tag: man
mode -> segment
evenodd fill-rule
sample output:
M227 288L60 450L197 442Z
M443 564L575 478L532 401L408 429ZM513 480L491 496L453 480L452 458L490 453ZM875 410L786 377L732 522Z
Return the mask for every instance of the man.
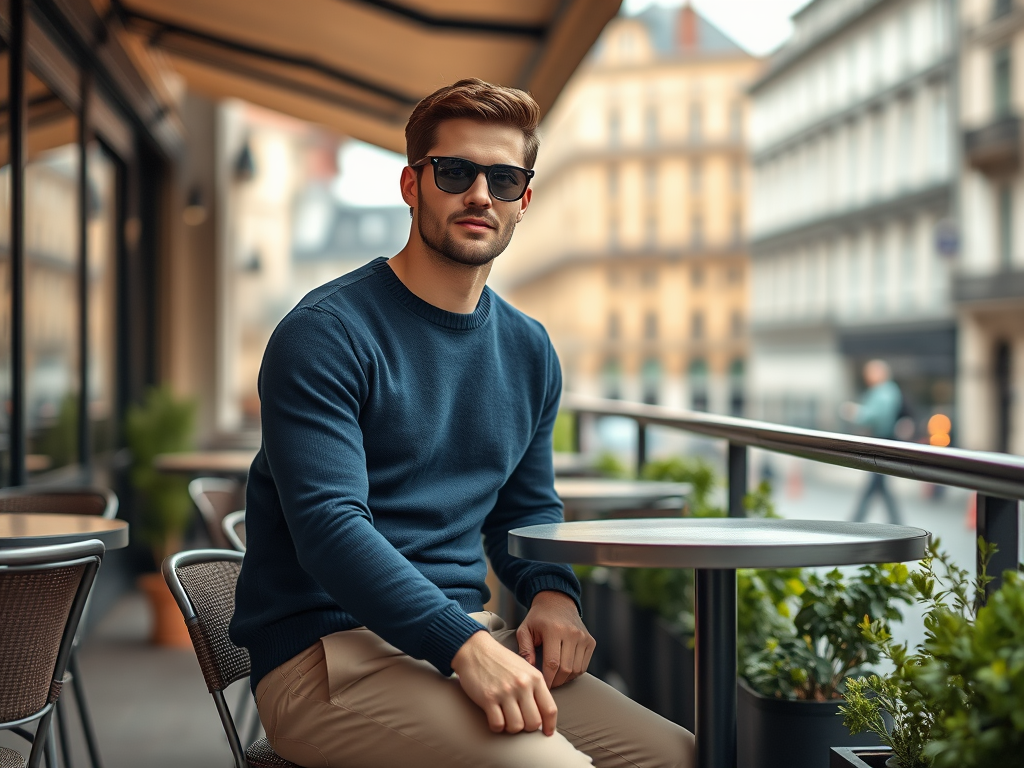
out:
M887 363L881 360L871 360L864 367L863 376L868 389L861 405L850 402L842 404L841 414L845 419L863 427L874 437L889 439L894 438L903 403L902 394L899 387L892 379L891 371ZM885 476L878 473L871 473L868 483L860 499L852 520L858 522L865 521L872 496L880 495L886 507L891 524L900 524L901 517L894 498L888 488Z
M270 743L279 755L302 766L479 766L547 768L692 765L693 737L585 673L596 644L579 617L579 584L568 566L522 561L507 553L507 532L516 527L562 520L561 504L554 492L551 438L562 386L558 362L544 329L505 303L484 286L493 260L504 250L530 204L539 109L528 93L465 79L426 98L414 109L406 128L408 160L399 183L413 218L408 244L390 260L379 259L311 292L279 325L268 344L260 374L263 444L251 468L247 494L247 551L238 584L231 637L250 651L257 706ZM484 548L497 574L530 611L516 632L481 608L488 597Z

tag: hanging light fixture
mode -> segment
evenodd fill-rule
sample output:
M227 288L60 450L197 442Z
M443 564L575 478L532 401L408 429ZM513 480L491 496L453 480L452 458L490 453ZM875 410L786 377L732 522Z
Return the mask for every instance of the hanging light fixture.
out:
M256 170L253 153L251 149L249 136L247 136L244 141L235 161L233 170L235 180L239 182L248 182L255 176Z

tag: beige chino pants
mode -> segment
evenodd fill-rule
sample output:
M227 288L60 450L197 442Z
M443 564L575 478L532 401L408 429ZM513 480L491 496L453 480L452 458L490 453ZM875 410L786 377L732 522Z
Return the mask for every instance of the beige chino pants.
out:
M485 715L463 692L456 677L443 678L430 663L409 657L364 627L332 634L263 677L256 689L257 707L270 744L280 756L306 768L580 768L692 768L694 737L686 730L639 705L588 673L552 691L558 710L558 731L549 738L542 733L496 734L490 730ZM504 645L517 653L516 635L496 614L471 613Z

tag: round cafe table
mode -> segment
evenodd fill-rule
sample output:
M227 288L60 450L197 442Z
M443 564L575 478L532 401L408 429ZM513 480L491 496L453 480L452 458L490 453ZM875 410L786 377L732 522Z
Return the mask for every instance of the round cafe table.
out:
M696 568L695 598L696 768L736 768L736 622L736 569L828 566L910 561L923 558L931 534L919 528L878 524L803 520L716 518L599 520L533 526L512 530L509 535L509 552L519 558L540 561L625 567Z
M122 548L128 545L128 523L118 519L111 520L91 515L0 513L0 548L51 546L95 539L102 541L107 550Z

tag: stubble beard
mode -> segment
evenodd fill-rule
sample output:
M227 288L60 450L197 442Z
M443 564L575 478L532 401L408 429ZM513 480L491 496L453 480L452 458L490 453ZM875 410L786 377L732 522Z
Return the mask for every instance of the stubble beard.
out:
M497 235L486 248L467 247L467 243L460 243L453 235L448 226L456 219L471 216L480 216L479 211L467 210L451 215L447 222L442 223L440 219L421 205L418 212L417 223L420 237L429 249L450 263L471 267L479 267L489 264L507 248L515 229L516 221L512 218L506 222L498 221Z

